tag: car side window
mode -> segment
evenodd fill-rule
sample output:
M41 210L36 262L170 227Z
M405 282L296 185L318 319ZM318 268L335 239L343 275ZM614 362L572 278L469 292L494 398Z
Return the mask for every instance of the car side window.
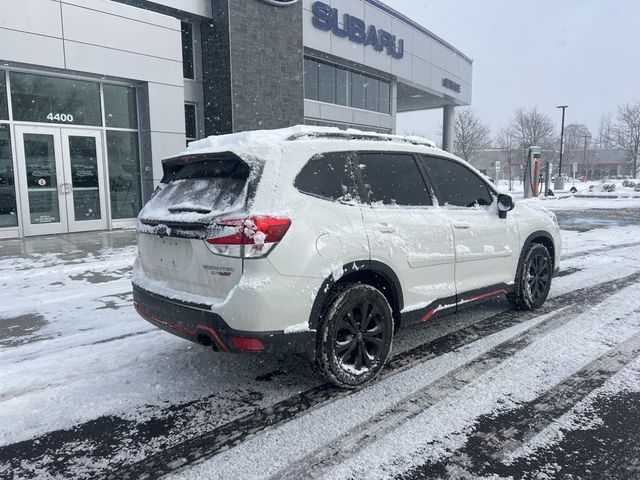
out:
M439 204L463 207L486 206L492 204L493 198L487 184L475 173L463 165L452 160L437 157L421 156L420 161L424 167L434 188Z
M355 181L351 165L350 152L329 152L316 155L309 160L298 174L293 184L300 192L327 199L348 202L357 199Z
M380 203L386 205L421 206L432 205L431 198L423 177L416 163L413 155L400 153L370 152L359 152L353 161L360 174L371 203Z

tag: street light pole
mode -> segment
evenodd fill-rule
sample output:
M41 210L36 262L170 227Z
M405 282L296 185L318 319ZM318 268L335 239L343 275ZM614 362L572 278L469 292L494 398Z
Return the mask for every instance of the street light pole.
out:
M560 151L558 171L558 175L554 186L555 190L564 190L564 180L562 176L562 164L564 145L564 134L565 112L566 108L568 108L568 105L561 105L556 107L562 109L561 137Z
M583 164L586 172L587 166L587 151L589 135L585 135L584 138L584 149Z

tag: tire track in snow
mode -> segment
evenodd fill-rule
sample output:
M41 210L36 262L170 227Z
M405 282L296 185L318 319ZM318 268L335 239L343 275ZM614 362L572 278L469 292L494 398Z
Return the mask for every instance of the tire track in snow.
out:
M589 256L594 253L598 253L607 252L614 250L622 249L636 246L640 246L640 241L636 242L628 242L630 243L612 245L595 248L590 250L573 253L569 254L561 255L561 260L566 260Z
M601 288L577 307L569 311L564 307L533 327L511 338L482 354L472 361L459 367L396 404L377 416L367 420L348 432L338 439L313 451L303 459L271 476L272 480L283 478L319 478L330 468L341 463L354 456L363 448L377 439L446 398L450 393L461 389L508 359L519 351L531 345L537 340L596 306L618 291L619 286L611 284Z
M525 403L521 407L493 416L483 416L477 422L464 447L451 456L437 463L429 463L396 477L403 480L439 479L446 475L456 478L475 478L496 475L503 477L518 478L521 473L518 466L506 464L503 459L559 418L595 390L603 386L607 380L627 366L640 356L640 333L634 335L610 350L532 401Z
M350 395L352 391L340 390L329 385L324 384L266 408L247 415L199 436L189 439L170 448L152 455L136 463L125 466L107 477L111 479L123 479L155 477L170 473L192 463L214 455L242 443L246 439L263 431L299 417L309 411ZM615 293L621 288L632 284L640 280L640 271L628 276L574 291L550 299L539 309L533 312L521 312L510 310L498 314L392 357L378 378L383 379L406 370L417 364L421 363L533 318L552 313L567 306L586 302L604 292L608 292L601 300Z

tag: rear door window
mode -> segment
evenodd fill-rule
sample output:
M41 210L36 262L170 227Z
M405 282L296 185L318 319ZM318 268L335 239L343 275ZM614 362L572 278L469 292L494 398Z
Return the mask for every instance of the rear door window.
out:
M354 162L360 173L370 202L374 204L411 206L427 206L432 204L429 192L423 177L417 165L413 155L401 153L369 152L359 152Z
M297 176L293 185L301 192L329 200L348 202L355 200L356 196L355 181L352 168L352 164L349 152L329 152L317 155L310 159Z
M231 156L224 158L217 156L185 156L164 163L164 176L153 197L145 206L140 215L141 219L164 222L207 222L213 217L225 213L240 210L246 205L248 193L248 185L252 171L251 167L239 158Z
M493 198L487 185L477 174L460 163L447 159L437 157L421 156L420 161L424 167L432 183L440 205L447 205L463 207L485 206L492 204Z

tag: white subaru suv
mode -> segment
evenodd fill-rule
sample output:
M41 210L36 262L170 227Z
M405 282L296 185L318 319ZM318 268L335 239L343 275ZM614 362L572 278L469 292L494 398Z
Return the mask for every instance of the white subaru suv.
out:
M184 154L163 161L164 177L139 216L138 254L133 277L134 305L140 315L153 324L172 333L222 352L306 352L329 381L344 387L357 387L377 376L390 353L394 331L498 294L506 296L516 308L534 309L545 302L560 256L560 232L554 214L520 202L516 209L510 196L502 194L473 167L424 139L303 126L279 130L250 132L213 137L192 143Z

